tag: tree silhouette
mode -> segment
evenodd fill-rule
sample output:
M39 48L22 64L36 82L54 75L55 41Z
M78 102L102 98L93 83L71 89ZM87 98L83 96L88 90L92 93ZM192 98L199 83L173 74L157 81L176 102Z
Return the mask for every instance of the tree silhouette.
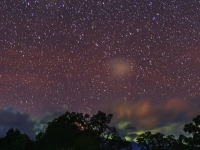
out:
M174 142L170 149L171 150L189 150L189 149L188 145L184 144L183 141L184 136L183 135L179 135L179 136L175 143Z
M47 150L45 149L52 150L62 149L85 150L115 150L119 150L125 148L131 150L131 146L130 143L122 139L117 131L114 127L110 127L109 124L111 121L113 115L104 113L99 111L97 114L90 117L88 114L84 115L82 113L68 112L62 115L50 122L49 122L47 127L44 133L40 132L36 137L36 149L41 150Z
M168 135L170 136L165 137L165 135L161 133L157 133L153 134L149 131L146 132L138 136L136 140L137 141L139 146L141 149L142 150L168 150L175 145L176 141L177 142L174 136L172 135Z
M98 150L98 144L95 140L94 138L86 136L81 136L77 138L76 138L74 142L73 150Z
M66 112L66 113L62 115L57 118L53 119L53 121L49 122L47 127L44 133L40 132L36 137L36 147L38 150L41 149L47 149L52 150L57 149L68 148L73 146L74 139L79 135L81 131L79 128L78 123L80 126L80 122L84 119L82 114L73 112L73 113Z
M32 150L34 145L34 142L31 140L30 139L26 134L22 134L18 129L14 129L12 128L8 130L6 135L3 139L2 137L0 148L2 150Z
M181 138L183 142L187 144L189 146L188 150L199 150L200 148L200 115L197 115L194 119L193 117L193 122L185 125L183 130L190 135L192 136L187 137L189 136L183 136L182 134L182 138Z

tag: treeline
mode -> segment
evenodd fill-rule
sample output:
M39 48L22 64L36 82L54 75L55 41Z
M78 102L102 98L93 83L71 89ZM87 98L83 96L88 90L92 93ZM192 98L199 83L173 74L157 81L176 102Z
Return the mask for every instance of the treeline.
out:
M152 133L149 131L142 134L138 136L136 140L141 150L200 150L200 115L199 115L194 118L192 123L186 124L185 125L183 129L186 134L184 135L179 135L178 139L177 137L176 139L174 135L170 135L166 136L164 134L160 133Z
M0 150L120 150L124 149L128 150L132 150L131 143L122 138L116 129L116 128L109 125L113 116L112 114L107 114L103 112L99 111L96 115L90 116L86 114L72 112L72 113L68 112L56 118L49 122L47 127L44 132L41 132L36 135L36 141L32 141L26 134L22 134L18 129L12 129L8 130L6 136L0 139Z
M12 128L8 130L5 137L0 138L0 150L132 150L131 143L122 138L116 129L116 128L109 125L112 119L113 115L109 114L99 111L98 113L92 116L85 114L72 112L71 114L69 111L48 123L47 127L44 132L41 132L36 135L36 140L34 141L29 138L28 135L22 133L17 129ZM186 124L183 129L187 134L187 136L181 135L177 138L173 135L166 136L161 133L152 133L149 131L137 136L136 140L141 150L200 150L200 115L194 118L192 123Z

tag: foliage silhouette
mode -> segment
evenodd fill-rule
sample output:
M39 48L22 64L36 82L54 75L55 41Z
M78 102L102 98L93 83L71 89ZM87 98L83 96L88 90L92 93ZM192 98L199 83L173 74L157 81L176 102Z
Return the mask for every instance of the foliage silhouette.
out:
M71 112L73 113L68 112L52 120L51 122L47 123L48 125L44 132L39 132L36 136L36 142L32 141L26 134L22 134L18 129L9 129L5 137L0 138L0 150L121 150L125 149L128 150L132 150L131 143L121 138L116 128L109 125L112 119L113 115L109 114L99 111L98 113L92 116L86 114ZM161 133L152 133L148 131L138 136L136 140L141 150L200 150L200 114L194 118L192 123L186 124L185 125L183 130L188 134L186 135L180 135L177 139L172 135L166 136Z
M165 135L161 133L157 133L153 134L149 131L146 132L138 136L136 140L137 141L139 146L140 146L141 150L170 150L177 142L177 141L173 135L170 135L166 137Z
M68 149L72 148L74 150L119 150L125 148L131 150L132 148L130 143L121 138L119 134L115 128L109 126L113 115L104 113L100 111L96 114L91 117L88 114L84 115L82 113L68 112L62 115L50 122L49 122L47 127L44 133L39 133L36 137L36 149L41 150L47 150Z
M149 131L142 134L137 137L137 141L141 149L142 150L155 150L153 149L160 150L200 150L200 115L197 115L194 119L193 117L193 122L185 125L183 130L189 135L186 136L184 135L180 135L177 140L173 135L172 135L165 137L165 135L160 133L157 133L153 134L150 132Z
M73 150L98 150L98 144L95 140L94 138L86 136L82 136L80 137L76 139L75 139L74 143Z
M193 122L188 124L185 124L184 128L183 130L190 136L187 136L181 135L181 139L183 142L184 143L188 146L188 150L200 150L200 115L197 115L194 119L193 117Z
M22 134L18 129L14 129L12 128L8 130L7 133L5 137L1 139L0 148L2 150L32 150L34 145L34 142L31 140L30 139L26 134Z
M81 113L72 113L66 112L66 113L57 118L56 117L53 121L49 122L47 127L44 133L40 132L36 137L36 149L40 150L38 149L44 150L46 149L53 150L71 147L73 146L74 139L80 134L81 130L79 130L79 126L77 126L78 123L84 119Z

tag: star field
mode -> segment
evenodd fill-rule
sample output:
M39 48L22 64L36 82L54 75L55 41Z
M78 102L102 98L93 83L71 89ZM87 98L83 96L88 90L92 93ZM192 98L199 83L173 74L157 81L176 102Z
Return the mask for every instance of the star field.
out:
M198 0L175 0L171 1L157 0L42 0L5 0L0 2L0 104L1 108L12 106L20 110L37 116L41 116L46 112L50 112L56 110L62 110L79 111L87 113L92 113L105 106L103 105L111 106L115 104L116 100L120 100L124 103L137 103L144 99L149 99L151 106L163 106L171 99L180 99L180 103L186 103L190 110L197 110L200 104L199 100L200 96L200 15L200 4Z

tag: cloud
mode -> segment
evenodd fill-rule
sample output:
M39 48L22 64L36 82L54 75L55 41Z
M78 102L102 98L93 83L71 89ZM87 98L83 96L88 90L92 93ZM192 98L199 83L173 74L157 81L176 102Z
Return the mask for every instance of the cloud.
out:
M155 104L153 100L149 99L143 99L136 101L128 101L124 102L123 100L117 100L111 105L101 105L99 109L104 112L114 114L113 121L112 119L111 125L117 127L121 135L127 139L132 140L139 134L149 130L153 132L160 132L166 134L172 134L176 135L183 134L183 126L187 123L191 122L196 115L200 114L200 110L189 107L189 105L187 101L179 99L169 99L160 104ZM47 112L39 118L34 117L27 113L24 113L13 107L9 107L7 108L0 108L0 135L4 137L8 129L12 127L17 128L23 133L27 134L33 139L35 139L35 134L40 131L42 131L47 127L46 123L59 116L64 113L64 110Z
M134 138L136 134L140 134L146 131L150 130L154 132L161 132L165 134L172 134L177 135L181 133L181 131L183 135L183 126L187 123L191 122L194 117L199 114L200 114L200 112L197 108L196 110L191 108L188 103L184 100L173 98L175 99L169 99L164 102L160 104L155 104L153 100L149 99L143 99L136 101L128 101L124 102L123 100L116 100L112 105L106 106L104 106L100 109L103 111L114 114L112 124L118 128L123 135L130 135L129 138L130 140L130 137Z
M31 116L27 113L23 113L16 109L12 107L7 107L9 108L0 108L0 134L1 136L5 136L7 131L12 127L13 128L18 128L22 133L26 133L27 134L33 139L35 136L35 127L37 123L37 121L31 118Z
M22 112L17 109L13 107L9 107L5 108L0 108L0 136L3 137L6 135L7 131L11 128L16 128L20 130L23 133L27 134L30 138L34 140L37 133L44 130L48 122L49 122L53 119L64 113L63 111L59 111L49 112L45 113L41 118L38 118L34 117L27 113Z
M53 119L59 116L61 116L59 115L66 113L63 111L55 111L51 112L46 112L42 117L40 120L40 124L46 124L46 123L51 121Z

